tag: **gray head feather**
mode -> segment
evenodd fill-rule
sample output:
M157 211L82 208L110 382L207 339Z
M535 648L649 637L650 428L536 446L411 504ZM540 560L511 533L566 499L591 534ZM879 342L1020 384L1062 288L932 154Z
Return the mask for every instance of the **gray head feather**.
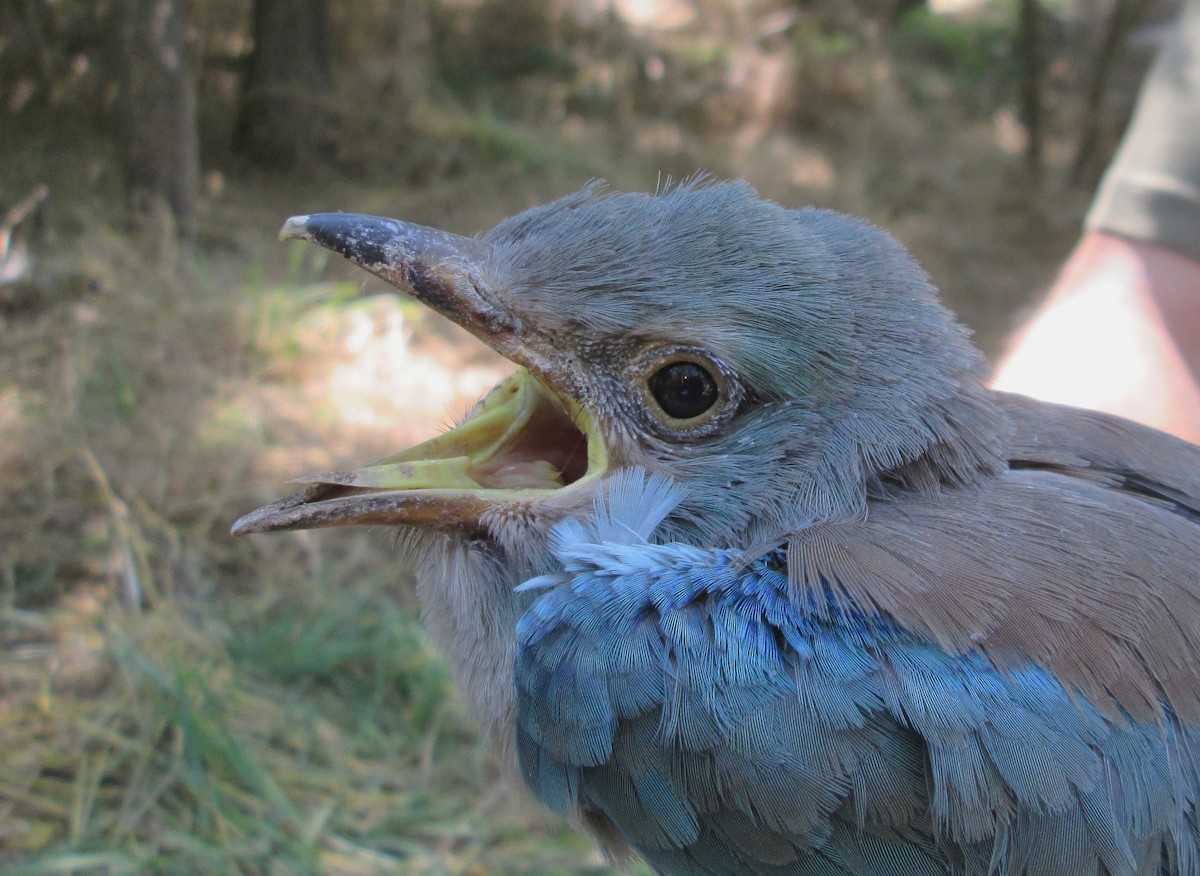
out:
M1000 467L999 424L983 387L984 360L937 297L924 272L890 235L860 220L821 209L789 210L760 198L746 183L710 183L700 180L653 195L608 193L598 185L506 220L483 238L494 247L486 279L506 308L577 354L592 403L613 414L614 432L632 462L691 484L675 536L734 542L777 538L812 522L861 513L867 493L886 481L929 491L946 482L967 483ZM738 374L749 400L726 429L692 445L664 442L638 424L638 400L630 397L627 365L645 346L667 342L701 346Z

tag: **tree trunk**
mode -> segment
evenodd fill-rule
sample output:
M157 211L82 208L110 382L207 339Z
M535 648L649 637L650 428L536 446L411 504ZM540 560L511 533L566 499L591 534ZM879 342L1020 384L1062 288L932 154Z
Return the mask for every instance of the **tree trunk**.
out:
M121 0L116 4L114 21L121 68L121 159L125 182L136 210L158 215L167 212L173 217L178 231L185 238L192 235L198 196L199 161L195 95L185 44L184 0Z
M396 24L392 70L394 83L402 111L406 113L419 112L430 99L432 92L432 71L434 64L434 41L431 5L429 0L399 0L394 18Z
M1093 57L1084 100L1084 107L1078 142L1068 177L1073 185L1087 183L1093 186L1101 170L1097 166L1103 159L1100 147L1103 109L1111 72L1122 52L1129 34L1141 19L1149 6L1148 0L1116 0L1102 38Z
M1019 15L1022 64L1020 94L1021 119L1026 131L1025 161L1027 169L1032 176L1037 177L1041 173L1043 156L1042 47L1041 11L1038 0L1020 0Z
M328 159L335 153L328 99L332 84L328 0L254 0L252 27L253 48L242 87L240 107L233 135L233 148L257 164L287 170L311 158Z

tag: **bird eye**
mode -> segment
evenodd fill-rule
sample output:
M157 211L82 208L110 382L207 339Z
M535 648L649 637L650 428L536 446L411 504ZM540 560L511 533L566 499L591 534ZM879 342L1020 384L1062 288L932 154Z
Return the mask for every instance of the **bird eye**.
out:
M708 411L717 401L719 394L717 382L703 367L691 361L680 361L670 363L656 372L649 378L648 385L653 398L669 417L679 420L690 420Z
M738 410L745 394L735 372L706 350L688 345L651 346L634 357L630 365L630 375L639 391L649 426L662 437L675 441L688 441L701 438L721 428Z

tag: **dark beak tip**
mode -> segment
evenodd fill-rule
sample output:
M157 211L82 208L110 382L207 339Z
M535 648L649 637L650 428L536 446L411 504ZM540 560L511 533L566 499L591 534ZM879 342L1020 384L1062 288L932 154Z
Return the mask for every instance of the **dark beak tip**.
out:
M347 213L320 213L294 216L285 221L279 232L279 240L300 240L312 243L335 252L367 270L391 267L398 255L406 250L405 231L410 227L395 220L384 217Z

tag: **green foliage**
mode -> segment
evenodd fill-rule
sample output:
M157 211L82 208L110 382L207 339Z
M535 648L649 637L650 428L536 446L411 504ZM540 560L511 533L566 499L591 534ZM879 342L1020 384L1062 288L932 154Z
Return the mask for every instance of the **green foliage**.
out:
M481 111L470 118L465 132L475 152L489 164L513 166L522 173L550 170L570 170L579 173L585 172L586 162L576 153L531 131L525 130L491 113Z
M492 84L513 85L515 81L527 77L568 78L577 71L563 44L559 16L551 5L535 0L483 0L465 17L462 10L435 7L436 30L439 35L438 70L443 81L459 95L468 96L474 91Z
M452 689L444 664L428 647L419 624L411 612L401 608L397 589L373 580L361 585L336 579L337 568L324 571L299 607L263 618L261 624L250 627L239 623L228 645L234 662L248 673L261 674L304 695L317 695L346 705L345 717L355 726L368 727L385 735L394 732L422 737L446 708Z
M950 77L956 86L965 90L977 89L998 79L1011 80L1017 73L1015 57L1012 50L1015 38L1016 14L1003 8L987 10L989 14L964 17L937 14L923 6L909 11L901 19L893 38L895 50L903 57L917 59L942 71Z

